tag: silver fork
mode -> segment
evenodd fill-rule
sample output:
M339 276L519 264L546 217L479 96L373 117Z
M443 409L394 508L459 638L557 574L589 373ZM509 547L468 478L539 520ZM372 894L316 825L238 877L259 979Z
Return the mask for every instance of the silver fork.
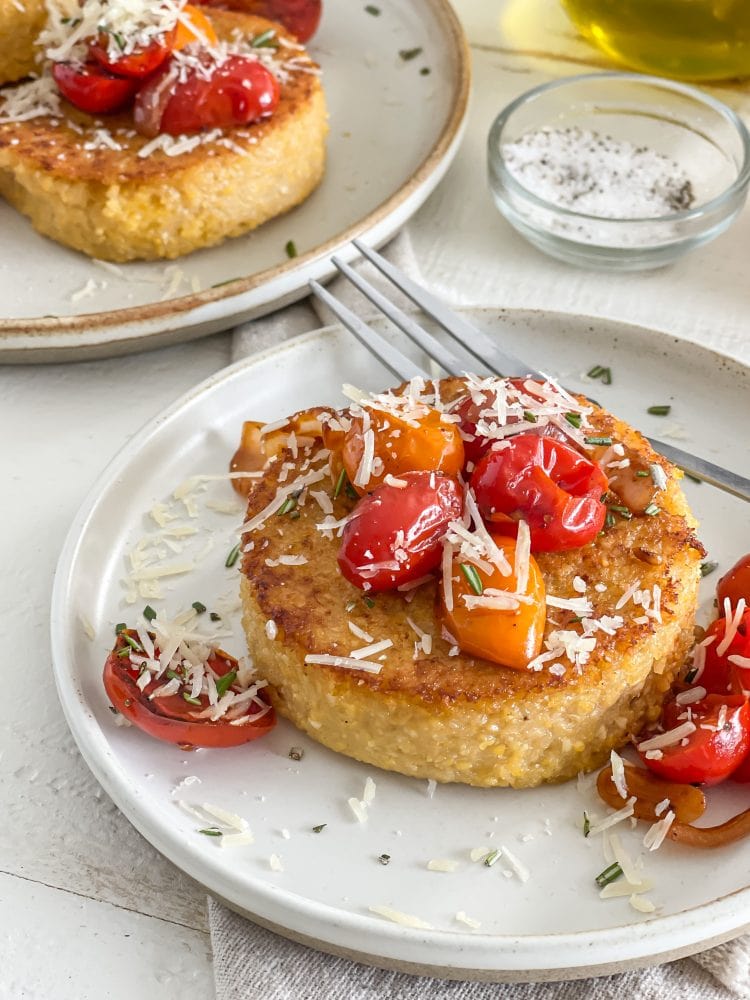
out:
M485 368L498 376L528 376L542 378L541 374L513 355L500 349L494 340L453 311L375 251L355 239L353 244L376 268L452 337ZM449 375L463 375L467 365L448 348L425 330L357 272L337 257L332 257L333 265L381 312L398 327ZM409 380L415 376L430 377L426 372L398 350L317 282L312 279L309 284L312 291L338 318L353 335L400 380ZM750 501L750 479L666 443L648 437L654 449L689 475L746 501Z

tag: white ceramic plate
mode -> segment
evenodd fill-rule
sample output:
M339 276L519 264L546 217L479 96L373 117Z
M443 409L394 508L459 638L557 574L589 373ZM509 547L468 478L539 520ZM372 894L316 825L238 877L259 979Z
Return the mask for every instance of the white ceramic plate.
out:
M351 259L350 239L359 235L375 246L384 243L415 212L445 173L459 145L466 113L470 81L469 56L463 33L448 0L378 0L379 17L367 13L365 0L325 0L322 25L308 48L321 65L330 114L327 169L322 185L301 207L249 234L172 262L136 263L105 270L84 256L37 234L27 220L0 200L0 360L6 362L57 361L115 355L200 336L262 314L303 295L309 279L331 275L330 255L337 251ZM300 256L287 261L285 246L292 239ZM414 59L402 60L398 51L422 48ZM76 299L91 279L96 284L92 294Z
M182 399L133 438L101 478L73 525L58 567L53 603L52 632L56 679L65 713L84 757L108 793L141 832L179 867L238 909L294 937L372 962L460 978L566 978L612 971L694 952L709 942L727 939L750 925L750 842L709 853L691 852L670 843L644 858L658 912L646 917L635 912L625 899L600 901L593 878L605 865L600 842L581 836L582 811L604 814L588 781L523 791L441 786L428 798L426 782L378 771L317 746L283 721L267 739L237 750L184 752L114 725L99 677L116 621L134 620L145 600L126 610L121 583L127 551L147 530L146 512L192 474L224 472L244 418L276 419L304 405L342 402L338 387L345 380L373 390L389 384L390 378L368 354L339 330L325 330L302 337L222 371ZM648 432L687 434L686 446L720 463L741 462L735 434L746 408L749 369L705 349L639 328L554 314L474 312L474 318L534 365L583 387L579 374L597 362L612 366L614 385L585 385L606 406ZM204 534L191 544L205 559L188 578L175 577L164 606L171 614L197 600L214 606L219 594L236 594L236 572L223 567L241 517L212 512L213 549L206 555ZM724 567L750 547L747 507L707 486L686 483L710 555ZM178 793L192 803L211 802L248 818L257 842L251 846L224 850L173 803L171 790L189 774L202 780ZM532 872L527 883L469 860L469 850L481 845L508 847ZM741 785L711 790L710 821L746 807ZM419 917L435 929L415 930L387 922L367 910L380 903ZM368 774L378 785L368 822L358 824L346 803L350 796L360 796ZM645 828L619 828L630 851L638 855ZM449 874L427 871L429 858L458 860L459 871ZM717 574L705 580L701 612L707 620ZM211 484L205 497L232 499L226 481ZM482 923L474 932L453 919L460 909ZM649 404L673 404L667 419L646 415ZM226 647L240 654L245 646L238 626ZM299 764L287 757L292 745L306 750ZM270 871L271 853L281 856L284 872ZM81 620L92 623L96 639L87 638ZM392 857L386 868L376 860L384 852Z

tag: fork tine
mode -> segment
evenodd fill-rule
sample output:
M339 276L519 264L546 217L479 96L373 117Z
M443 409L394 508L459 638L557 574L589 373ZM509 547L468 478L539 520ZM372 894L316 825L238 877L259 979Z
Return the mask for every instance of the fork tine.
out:
M309 288L337 317L359 342L379 360L398 378L404 381L408 381L417 376L428 378L427 373L389 343L333 296L315 280L309 280Z
M417 322L392 303L380 292L343 261L334 255L332 262L342 274L371 302L390 320L398 327L449 375L459 376L466 368L466 364L461 362L454 354L420 326Z
M541 373L531 368L520 359L499 349L494 341L480 330L455 313L429 292L421 287L378 253L365 245L361 240L355 239L353 244L371 263L429 316L476 358L497 375L529 375L533 377L543 378Z

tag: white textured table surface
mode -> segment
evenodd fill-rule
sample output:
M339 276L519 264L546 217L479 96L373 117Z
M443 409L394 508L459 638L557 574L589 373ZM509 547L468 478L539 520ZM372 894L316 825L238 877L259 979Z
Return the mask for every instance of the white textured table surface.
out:
M4 682L0 715L0 1000L152 1000L210 1000L213 992L203 894L149 846L107 800L81 760L61 714L51 679L48 610L54 566L67 528L86 491L115 452L151 415L229 360L229 335L220 336L149 355L81 365L0 369L0 453L4 463L0 547L0 620ZM447 178L412 224L413 241L426 275L447 298L466 303L545 308L613 317L665 329L750 360L749 281L750 214L746 211L731 231L671 269L637 275L602 275L572 269L541 256L513 233L493 208L484 180L484 142L490 120L505 103L537 82L599 66L597 55L574 36L553 0L457 0L474 50L475 95L466 142ZM748 88L724 88L716 92L737 110L750 112Z

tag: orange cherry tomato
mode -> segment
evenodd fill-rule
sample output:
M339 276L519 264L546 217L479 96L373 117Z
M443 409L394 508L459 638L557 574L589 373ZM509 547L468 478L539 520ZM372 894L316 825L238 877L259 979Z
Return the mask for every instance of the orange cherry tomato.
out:
M149 698L166 679L152 680L142 691L136 684L141 668L131 662L128 655L117 655L128 649L132 655L133 651L126 643L125 634L137 640L137 633L128 630L118 635L117 643L105 662L103 680L106 692L114 708L130 722L156 739L184 746L223 748L238 746L254 740L270 731L276 723L273 707L260 717L242 724L235 724L224 719L213 721L198 716L210 705L205 695L190 701L180 692L162 697ZM207 664L219 678L232 673L237 665L237 660L217 649ZM256 704L248 703L245 714L250 716L258 713L258 703L270 705L262 690L256 696Z
M179 51L190 44L197 43L206 46L215 46L218 42L217 35L209 18L200 9L189 4L182 9L182 16L173 30L170 45L172 51Z
M381 484L388 473L394 476L413 471L439 471L450 477L457 477L463 467L464 459L463 443L456 424L442 422L440 411L425 406L425 415L419 418L417 427L393 414L369 408L370 426L374 434L374 461L372 473L365 484L357 486L356 478L364 452L364 422L362 417L353 416L349 430L345 433L341 450L342 461L350 481L359 495L365 495Z
M516 609L500 610L479 607L469 608L464 599L480 596L477 590L482 589L482 595L490 597L494 591L512 594L518 589L515 573L505 577L497 568L488 574L483 568L471 565L467 571L461 568L466 565L460 556L453 558L451 577L453 593L453 609L449 611L445 604L444 587L440 587L442 616L448 629L463 651L517 670L524 670L541 649L546 618L545 585L540 569L534 558L530 557L528 582L523 595L531 599L529 603L520 603ZM516 539L493 534L494 542L503 552L512 568L515 560ZM470 579L479 580L479 587L471 585Z
M717 590L717 595L720 613L723 613L725 599L729 598L732 608L736 607L742 597L750 608L750 554L746 554L740 558L730 570L722 576L718 583Z

